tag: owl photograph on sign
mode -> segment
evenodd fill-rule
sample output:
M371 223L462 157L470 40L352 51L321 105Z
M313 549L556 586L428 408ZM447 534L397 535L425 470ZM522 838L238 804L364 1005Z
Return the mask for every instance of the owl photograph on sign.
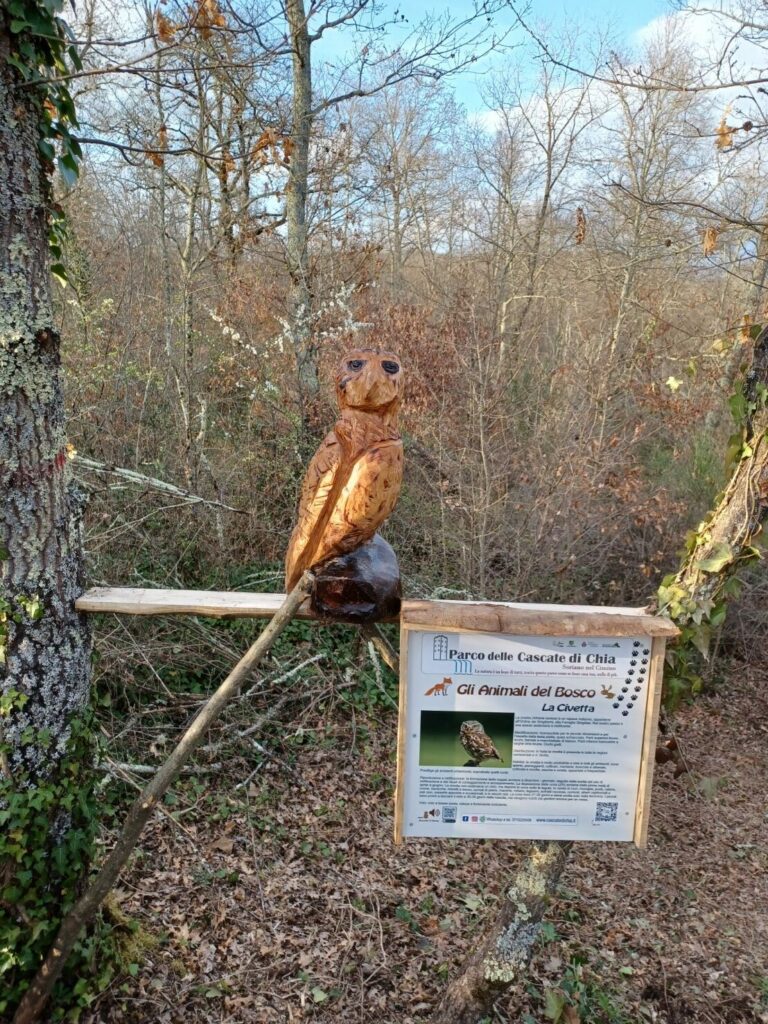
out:
M423 766L502 768L509 769L512 763L513 742L515 717L514 713L460 711L422 710L419 764Z

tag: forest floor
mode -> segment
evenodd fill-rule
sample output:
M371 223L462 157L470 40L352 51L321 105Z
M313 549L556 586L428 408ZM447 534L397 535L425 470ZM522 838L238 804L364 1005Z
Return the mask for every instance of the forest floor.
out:
M428 1019L431 1008L490 917L525 849L523 842L416 840L395 848L391 839L396 715L391 696L365 704L357 700L355 678L317 665L296 710L279 714L283 724L238 740L234 735L255 713L213 736L214 745L193 774L185 777L147 831L111 906L135 921L126 945L128 969L84 1016L85 1024L200 1024L204 1022L410 1024ZM570 858L527 980L495 1008L495 1021L578 1024L766 1024L768 1017L768 809L768 671L733 662L717 690L678 712L674 729L691 771L674 780L670 764L656 768L648 849L618 844L579 844ZM269 686L259 699L266 708L295 679L270 695ZM167 735L155 736L153 753L162 755ZM136 762L146 762L147 749L133 751Z

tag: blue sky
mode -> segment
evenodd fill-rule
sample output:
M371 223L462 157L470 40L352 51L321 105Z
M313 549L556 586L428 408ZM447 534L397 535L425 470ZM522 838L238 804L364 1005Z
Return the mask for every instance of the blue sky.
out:
M545 39L555 35L567 26L578 28L585 38L597 32L603 36L607 30L614 46L623 52L633 49L637 43L639 31L653 21L673 11L672 0L517 0L517 5L529 25L542 29ZM468 17L473 11L473 0L385 0L384 9L390 13L396 11L404 13L408 20L408 28L403 26L403 33L415 28L431 15L450 15L456 18ZM451 76L450 85L460 102L472 113L483 109L478 74L465 73ZM317 51L317 57L334 63L356 47L347 31L328 32ZM495 16L494 28L499 32L516 22L509 12ZM525 32L517 25L508 37L508 42L519 45L527 40ZM488 70L502 58L496 54L475 65L475 71ZM397 29L389 28L386 39L390 46L400 35Z

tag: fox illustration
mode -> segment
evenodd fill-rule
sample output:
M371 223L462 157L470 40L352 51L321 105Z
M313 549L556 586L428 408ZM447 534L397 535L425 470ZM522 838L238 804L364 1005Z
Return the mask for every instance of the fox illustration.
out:
M453 684L453 680L449 677L444 677L441 683L437 683L425 692L425 696L438 695L447 695L448 687Z

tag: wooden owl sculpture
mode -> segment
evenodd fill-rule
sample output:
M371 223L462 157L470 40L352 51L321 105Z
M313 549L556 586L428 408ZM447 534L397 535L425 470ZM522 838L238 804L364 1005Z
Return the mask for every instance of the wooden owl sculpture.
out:
M329 617L361 622L396 615L399 610L400 586L396 557L390 546L375 533L396 506L402 479L402 445L396 423L402 390L402 373L398 356L362 348L349 353L341 362L335 378L340 417L315 454L306 473L299 502L298 521L292 533L286 557L286 590L293 589L305 570L315 568L316 580L312 601L316 610Z

